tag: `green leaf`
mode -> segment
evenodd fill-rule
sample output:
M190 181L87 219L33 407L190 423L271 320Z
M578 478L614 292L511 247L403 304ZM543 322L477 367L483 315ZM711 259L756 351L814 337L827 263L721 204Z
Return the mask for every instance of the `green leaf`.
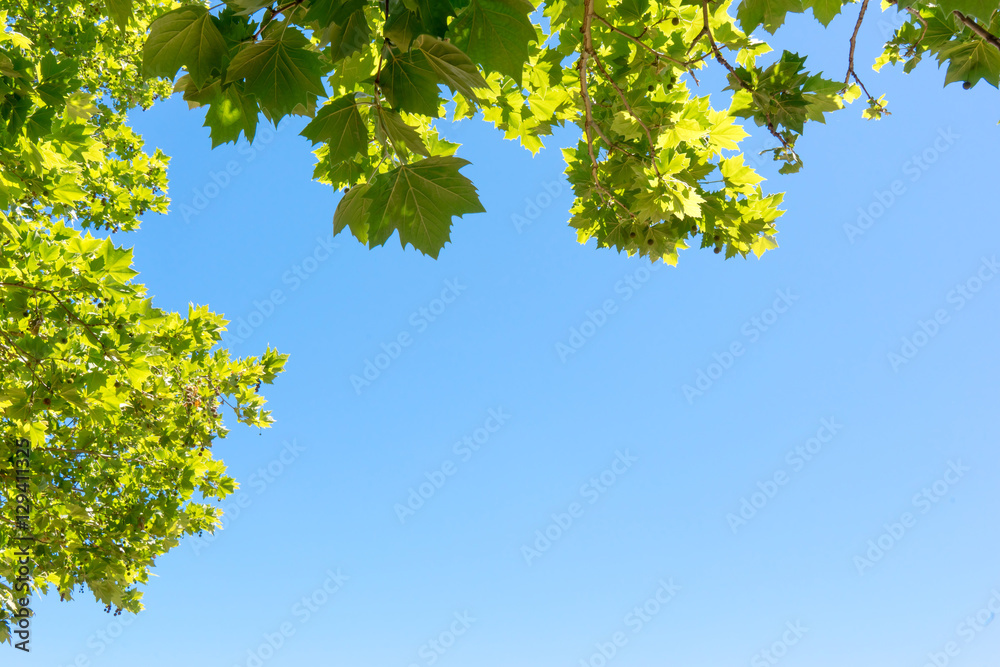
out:
M402 118L399 113L389 109L379 108L377 112L378 120L378 128L390 141L397 151L400 147L404 147L415 154L430 156L428 149L414 127L407 124Z
M339 234L346 226L350 228L353 235L362 243L368 243L369 212L372 202L366 195L371 186L367 183L353 187L340 201L334 215L334 234Z
M468 6L461 11L449 27L453 43L489 72L499 72L512 78L521 85L524 66L529 56L529 43L536 40L535 30L528 16L534 9L527 0L471 0Z
M249 15L273 4L274 0L232 0L232 3L240 8L239 15Z
M802 0L743 0L737 10L737 15L741 28L748 35L761 25L772 35L784 22L787 12L799 12L803 10ZM825 7L823 11L828 11Z
M86 193L80 188L72 177L63 177L59 183L51 189L51 195L55 201L67 204L71 204L86 197Z
M51 132L52 124L55 114L55 109L51 107L47 107L35 111L27 120L25 124L25 131L32 140L38 141L44 136Z
M314 0L308 4L304 20L305 24L315 22L319 28L328 26L336 21L336 16L345 3L340 0ZM359 8L354 7L353 11Z
M752 250L759 259L768 249L775 249L779 247L777 243L772 236L763 233L755 238L752 244Z
M409 49L413 40L424 31L424 25L418 11L406 8L400 0L390 4L390 13L383 30L384 37L390 40L392 44L404 51Z
M132 249L116 248L110 239L106 239L97 258L91 262L91 268L102 273L118 283L125 283L139 274L131 268L132 262Z
M724 114L719 113L714 115L710 114L708 119L714 121L709 131L708 141L710 146L719 150L738 150L740 141L749 136L741 126L733 122L732 119Z
M429 34L438 37L443 37L448 29L448 19L455 15L454 9L450 0L416 0L419 14L425 30Z
M805 0L803 4L803 8L812 8L814 17L824 26L828 26L831 21L840 13L843 6L843 0Z
M452 44L429 35L421 35L411 46L411 57L416 58L418 54L422 54L425 60L437 75L439 80L454 91L462 93L468 100L477 101L474 89L488 89L488 83L484 80L476 66L468 56Z
M324 142L329 145L329 160L332 165L351 158L360 153L366 153L369 141L367 126L358 109L353 95L346 95L323 106L312 121L300 133L314 144Z
M619 6L617 12L621 16L628 21L641 21L646 12L649 10L649 0L623 0Z
M70 96L66 104L66 116L71 119L78 120L86 122L98 112L98 108L93 102L93 96L83 91L79 91Z
M7 215L0 211L0 233L14 240L20 240L20 234L16 228L9 221Z
M218 99L221 94L221 82L217 80L210 83L201 89L197 88L194 83L189 74L185 74L178 79L174 87L174 92L181 92L190 109L196 108L210 104Z
M295 28L282 28L276 37L265 39L245 47L234 56L227 73L227 83L245 79L244 92L254 94L263 109L274 122L290 113L299 104L307 105L318 96L326 94L322 82L319 54L307 48L309 41Z
M352 13L342 22L331 24L326 33L326 39L330 44L330 52L332 56L332 61L336 62L342 59L362 50L370 44L372 37L370 28L363 10L359 10Z
M942 10L949 15L954 11L958 11L967 16L976 18L983 24L989 25L994 14L997 10L997 4L996 0L944 0L938 4ZM987 26L987 30L991 29Z
M452 217L484 211L473 184L458 171L469 162L456 157L431 157L412 164L403 165L386 173L377 175L362 191L345 204L343 199L334 217L335 229L343 229L344 225L365 224L369 245L380 245L391 236L393 231L398 231L401 245L410 244L422 252L436 258L444 245L449 241ZM365 205L359 198L371 202Z
M958 81L967 81L973 86L981 79L985 80L995 87L1000 86L1000 52L992 45L977 37L969 41L961 41L957 40L941 50L938 55L939 61L949 60L949 64L944 85Z
M742 190L745 191L761 182L764 179L752 170L754 169L744 164L744 155L740 154L729 158L723 158L720 162L720 170L728 185L738 191Z
M213 18L204 7L186 6L167 13L155 20L150 27L150 32L143 50L143 68L146 75L173 79L182 66L186 67L199 89L209 79L213 72L222 68L227 52L226 43Z
M248 141L252 142L254 138L259 115L259 107L256 101L240 92L236 85L231 85L211 103L206 114L204 125L210 128L210 133L213 148L224 143L231 142L236 143L242 131Z
M108 14L123 31L127 26L132 17L132 0L104 0Z
M378 77L382 91L395 109L435 117L439 117L440 93L438 86L438 74L423 55L413 56L412 52L403 52L393 49L388 54Z

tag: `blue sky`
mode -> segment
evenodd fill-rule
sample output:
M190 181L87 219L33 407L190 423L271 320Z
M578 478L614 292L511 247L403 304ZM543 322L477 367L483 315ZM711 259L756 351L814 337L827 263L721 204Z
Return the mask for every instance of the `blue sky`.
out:
M799 147L807 165L800 175L780 177L772 164L760 163L770 191L787 191L777 250L758 259L725 261L708 251L685 251L678 267L658 267L578 243L565 221L571 200L558 149L575 138L562 132L535 158L479 122L444 128L458 142L488 213L459 220L437 262L391 243L371 252L347 236L330 238L337 193L310 180L313 158L293 121L249 146L211 148L200 114L173 99L134 119L149 144L171 155L172 212L132 236L137 268L160 307L184 310L189 300L248 323L229 343L238 355L259 354L268 343L291 355L286 372L267 393L277 422L269 431L238 428L215 448L243 487L228 502L226 528L210 541L189 540L158 561L141 616L112 618L94 602L39 602L32 656L4 659L41 665L277 667L312 665L651 667L665 665L940 666L987 667L1000 651L1000 629L988 607L1000 608L997 472L1000 272L995 203L996 89L941 88L943 73L927 62L908 77L891 70L865 76L867 86L887 95L894 114L878 124L862 121L859 106L810 127ZM776 41L836 78L844 71L852 15L838 18L827 33L800 17ZM871 63L881 39L874 20L861 34L858 62ZM750 146L769 146L758 132Z

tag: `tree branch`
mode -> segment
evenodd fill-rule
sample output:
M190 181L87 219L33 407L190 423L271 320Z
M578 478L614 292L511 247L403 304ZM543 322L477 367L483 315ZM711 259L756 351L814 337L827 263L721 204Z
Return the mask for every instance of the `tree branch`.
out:
M622 36L647 50L657 58L667 60L681 66L690 71L690 66L704 59L708 55L706 54L692 60L684 61L674 58L654 49L637 37L617 27L601 15L595 12L593 16L614 32Z
M846 89L852 78L859 86L866 96L870 103L880 108L882 113L888 114L892 114L874 98L860 79L855 70L855 57L856 41L868 7L869 0L863 0L856 23L849 42L848 68L845 77L844 85Z
M854 69L854 61L857 37L862 24L868 6L869 0L863 0L857 21L850 39L849 44L848 68L845 77L845 87L848 85L852 76L857 80L857 76ZM858 81L859 85L862 82Z
M973 19L967 16L958 10L954 10L953 13L962 23L968 27L978 36L995 47L1000 51L1000 38L989 32L981 26Z
M634 110L621 89L608 73L599 58L595 55L593 59L596 66L607 82L610 84L629 113L636 121L644 131L648 142L653 167L657 177L661 177L657 163L657 156L655 144L649 127Z
M584 11L583 24L581 29L583 33L579 65L580 90L584 108L584 129L591 165L591 173L595 186L601 189L598 173L598 166L593 146L592 126L593 122L592 103L589 95L587 78L588 70L587 62L593 52L593 45L591 29L594 15L594 0L584 0Z
M91 326L76 315L56 294L55 290L28 285L21 283L14 283L0 282L0 286L19 288L40 293L45 293L54 299L57 303L70 317L74 321L81 325L91 336L96 344L100 345L105 354L109 352Z
M921 23L922 27L921 33L911 46L908 52L908 56L914 54L925 37L929 28L927 21L923 17L918 10L912 7L906 7L907 11L911 14Z
M693 47L702 36L707 36L711 51L717 61L725 67L742 88L753 95L754 89L741 78L723 55L714 39L710 25L709 4L708 0L702 0L703 27L693 41L689 50ZM758 107L764 115L768 131L779 141L784 149L798 162L799 158L787 140L778 132L768 111L762 107Z
M19 352L21 357L29 371L36 381L50 393L54 393L52 387L43 380L35 371L32 361L37 365L43 361L30 354L14 342L6 332L0 331L0 335L4 337L11 346ZM32 401L34 394L34 390L32 390Z

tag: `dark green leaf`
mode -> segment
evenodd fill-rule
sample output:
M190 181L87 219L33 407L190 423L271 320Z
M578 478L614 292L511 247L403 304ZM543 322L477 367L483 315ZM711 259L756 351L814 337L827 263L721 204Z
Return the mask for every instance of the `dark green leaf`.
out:
M330 43L330 49L331 59L336 62L361 50L370 44L372 38L371 31L363 10L358 10L347 16L342 23L330 24L325 34L325 40Z
M398 112L380 107L377 111L378 115L378 127L391 142L397 151L403 146L412 153L427 156L431 155L415 128L405 123Z
M245 80L244 92L254 94L263 109L274 122L291 112L298 104L307 105L317 96L325 94L321 78L321 71L318 53L307 48L308 40L295 28L287 28L278 32L277 36L249 45L237 53L230 64L227 74L227 82Z
M385 62L379 76L380 85L386 97L395 109L435 117L439 116L440 92L438 86L438 75L424 57L413 58L410 53L391 50L385 58Z
M209 79L213 71L221 70L227 51L225 42L213 19L204 7L189 6L171 11L157 19L150 25L150 33L143 50L143 67L147 76L157 76L173 79L180 67L186 67L196 85L200 87Z
M432 157L410 164L400 166L386 173L377 175L359 196L371 201L365 208L353 198L349 204L335 213L335 228L352 223L351 217L364 216L367 220L367 233L370 245L379 245L389 238L393 231L398 231L401 245L410 244L422 252L436 258L442 248L450 239L451 219L456 216L484 211L473 184L458 171L469 162L456 157Z
M481 75L477 67L466 54L452 44L428 35L422 35L414 43L410 53L411 58L416 58L418 54L422 55L431 68L436 72L440 81L455 91L460 92L467 98L471 100L477 100L474 89L486 89L488 85Z
M802 0L743 0L737 10L737 17L744 32L748 35L761 25L772 34L784 23L785 17L788 12L802 12Z
M105 4L109 15L121 29L125 29L132 17L132 0L105 0Z
M240 92L236 85L231 85L212 102L206 115L204 125L210 128L213 148L223 143L231 142L235 143L238 139L241 131L249 141L253 142L259 115L259 107L256 101Z
M511 77L520 85L522 78L523 70L529 54L528 44L536 39L535 30L528 16L534 9L527 0L472 0L449 26L452 42L488 72L496 71Z
M351 158L359 153L367 152L369 140L367 127L358 109L353 95L346 95L323 106L312 121L300 133L314 144L324 142L329 145L329 160L332 165Z

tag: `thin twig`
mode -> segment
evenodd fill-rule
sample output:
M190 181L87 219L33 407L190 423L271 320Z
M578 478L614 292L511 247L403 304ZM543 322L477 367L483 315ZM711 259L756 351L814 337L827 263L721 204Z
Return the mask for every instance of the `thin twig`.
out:
M596 187L601 188L598 173L598 166L593 146L592 127L593 123L592 104L588 90L588 60L593 51L593 45L591 29L594 12L593 8L594 0L584 0L584 13L582 30L583 38L579 63L580 90L584 108L584 128L591 165L592 178Z
M85 328L86 331L92 336L94 340L107 354L108 350L100 340L95 331L85 322L74 313L56 294L54 290L28 285L21 283L14 283L0 282L0 286L26 289L30 291L47 294L53 298L58 304L72 319Z
M46 448L35 448L35 451L54 452L76 455L89 455L111 460L139 461L147 464L151 463L148 460L140 458L124 458L117 455L98 452L90 450L86 450L67 448L48 447Z
M849 50L848 65L847 72L845 76L845 87L849 84L852 74L857 79L854 69L854 62L856 43L857 37L861 27L868 6L869 0L863 0L859 13L858 18L849 42L850 46Z
M927 22L917 9L910 7L906 7L907 11L913 15L922 25L922 30L920 35L911 46L910 53L915 53L920 44L927 34L929 27Z
M744 89L752 95L755 93L754 89L739 76L735 70L725 58L715 41L710 26L708 0L702 0L703 18L703 27L692 43L692 47L703 35L707 37L712 52L716 60L725 67L728 71ZM798 162L798 157L794 150L784 137L778 132L769 113L766 109L759 107L765 118L768 131L782 144L780 145Z
M643 130L649 144L653 167L657 177L661 177L657 164L657 157L655 144L649 127L635 111L627 99L624 93L611 76L607 72L599 58L595 55L593 60L595 65L606 80L610 84L629 113L633 117Z
M31 362L34 360L35 364L40 364L42 360L38 359L26 351L15 343L6 332L0 332L12 347L21 353L20 355L25 364L37 382L47 389L49 393L53 393L52 387L45 382L35 371ZM32 393L32 401L33 399L33 391Z
M848 66L844 83L845 89L849 84L852 77L859 86L866 96L870 103L880 108L882 113L889 115L891 113L880 103L874 97L868 90L855 71L855 55L856 41L868 7L869 0L863 0L855 26L851 36L849 44Z
M674 58L654 49L637 37L617 27L601 15L595 12L592 17L596 18L614 32L621 35L639 46L644 48L650 52L657 58L667 60L686 68L701 59L701 58L690 61L684 61Z

